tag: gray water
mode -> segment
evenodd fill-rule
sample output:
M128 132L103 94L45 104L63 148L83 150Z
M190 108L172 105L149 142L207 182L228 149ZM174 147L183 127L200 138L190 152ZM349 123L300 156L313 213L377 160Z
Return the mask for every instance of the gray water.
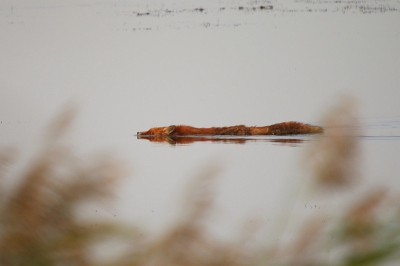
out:
M116 204L103 215L134 222L157 232L175 221L181 207L182 194L192 177L201 170L216 164L220 169L217 185L218 194L211 226L224 237L257 217L267 232L279 221L279 214L295 207L304 214L321 209L306 206L326 206L316 198L303 198L294 205L288 205L286 200L307 175L302 167L304 154L310 144L316 141L315 137L294 137L294 142L280 142L278 137L261 138L240 143L224 142L198 142L187 145L173 145L136 139L136 132L159 126L182 124L203 127L243 124L260 126L286 121L297 121L320 125L322 115L344 95L350 95L356 99L360 121L357 127L363 128L360 137L362 154L360 170L365 178L361 190L386 184L394 191L399 188L400 128L400 18L398 1L291 1L168 1L86 1L65 2L61 1L5 2L0 3L0 93L0 146L18 146L23 161L28 159L40 145L46 125L69 103L78 107L78 117L69 139L80 155L85 155L105 150L118 154L130 167L133 173L122 183Z

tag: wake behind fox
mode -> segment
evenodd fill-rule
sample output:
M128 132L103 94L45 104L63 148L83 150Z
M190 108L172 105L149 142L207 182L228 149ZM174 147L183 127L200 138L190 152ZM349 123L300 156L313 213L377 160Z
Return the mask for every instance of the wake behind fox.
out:
M137 136L176 136L199 135L234 135L243 136L266 135L287 135L310 134L314 134L323 133L323 129L322 127L291 121L260 127L254 126L248 127L244 125L240 125L225 127L198 128L184 125L173 125L166 127L155 127L143 132L137 132Z

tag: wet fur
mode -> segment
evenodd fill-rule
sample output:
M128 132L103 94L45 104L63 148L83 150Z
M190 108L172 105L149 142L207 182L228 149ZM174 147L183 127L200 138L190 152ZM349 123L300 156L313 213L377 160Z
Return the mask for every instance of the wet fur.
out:
M166 127L158 127L152 128L148 131L138 132L138 136L144 135L147 136L176 136L199 135L231 135L240 136L263 135L285 135L308 134L312 134L323 133L323 129L321 127L297 122L284 122L282 123L274 124L269 126L259 127L254 126L252 127L248 127L244 125L239 125L227 127L198 128L184 125L179 125L177 126L173 125Z

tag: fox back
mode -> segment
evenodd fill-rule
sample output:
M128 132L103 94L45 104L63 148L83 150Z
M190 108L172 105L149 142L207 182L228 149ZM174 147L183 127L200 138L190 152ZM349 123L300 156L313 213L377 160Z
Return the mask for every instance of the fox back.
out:
M290 121L292 122L285 122L262 127L252 126L254 127L247 127L243 125L239 125L227 127L198 128L184 125L179 125L177 126L173 125L166 127L155 127L145 131L136 133L139 136L176 136L199 135L238 135L242 136L259 135L284 135L307 134L312 134L323 133L323 128L302 123Z

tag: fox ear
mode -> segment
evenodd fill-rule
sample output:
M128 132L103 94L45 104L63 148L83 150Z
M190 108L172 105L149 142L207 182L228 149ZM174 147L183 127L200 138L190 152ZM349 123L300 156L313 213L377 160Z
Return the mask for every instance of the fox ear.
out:
M169 126L165 128L164 127L164 132L166 135L170 135L175 129L175 125L170 125L172 126Z

